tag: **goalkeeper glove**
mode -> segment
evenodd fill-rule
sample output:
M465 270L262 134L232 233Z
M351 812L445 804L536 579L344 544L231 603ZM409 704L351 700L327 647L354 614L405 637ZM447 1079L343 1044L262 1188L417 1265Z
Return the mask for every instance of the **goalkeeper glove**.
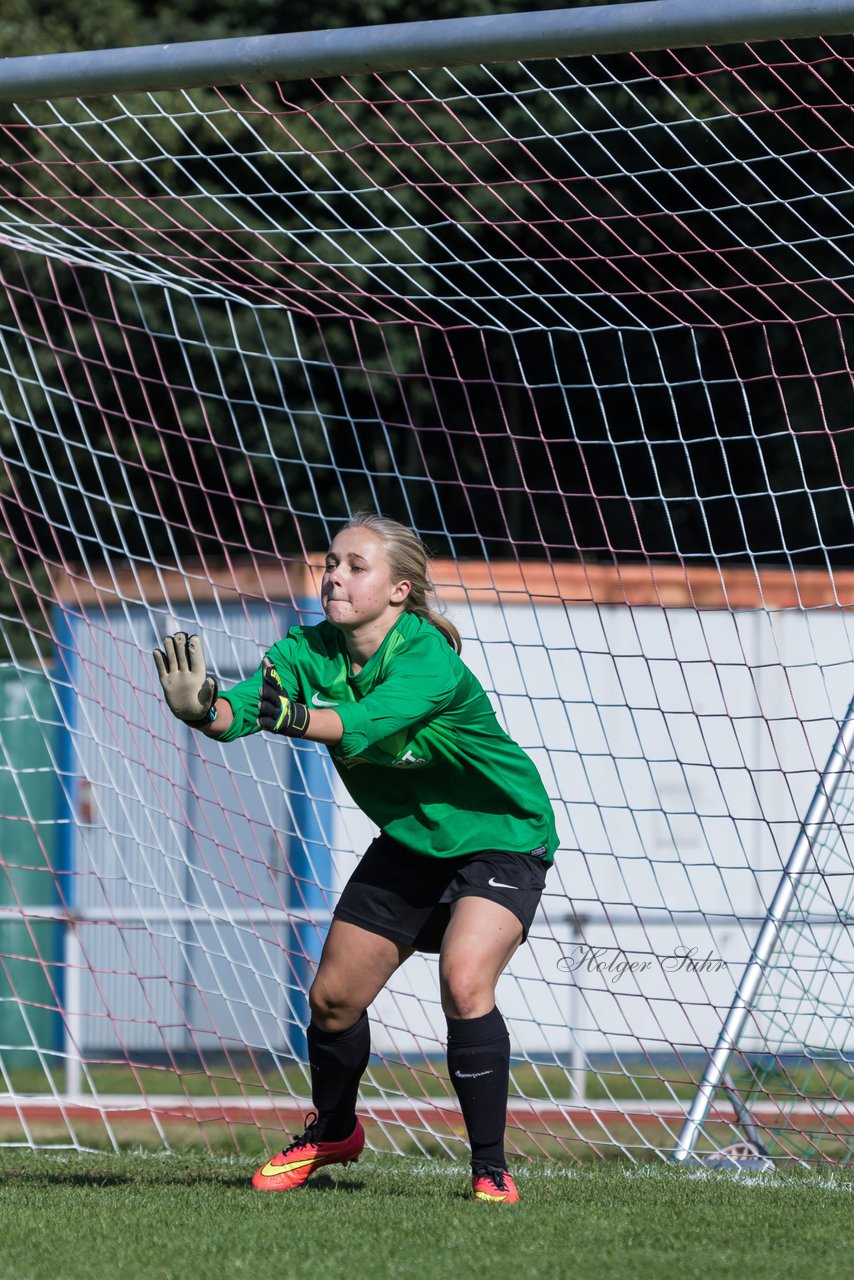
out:
M216 718L215 702L218 696L218 685L215 677L207 674L205 660L200 639L196 634L189 637L183 631L164 637L162 651L158 649L152 653L167 705L174 716L193 728L204 728Z
M259 694L259 707L257 721L260 728L272 732L294 737L304 737L310 723L310 712L305 704L290 700L284 692L279 675L269 659L265 657L262 663L263 681Z

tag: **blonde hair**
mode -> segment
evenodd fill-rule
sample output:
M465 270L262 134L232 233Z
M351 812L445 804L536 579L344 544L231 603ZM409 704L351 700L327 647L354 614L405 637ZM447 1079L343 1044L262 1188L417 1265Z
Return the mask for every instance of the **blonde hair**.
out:
M375 534L381 541L390 566L392 579L396 581L407 580L412 584L404 605L406 611L424 619L440 631L448 643L457 653L461 652L462 642L457 628L444 614L437 599L434 586L429 576L427 551L418 535L406 526L390 518L371 512L356 512L347 522L344 528L363 528Z

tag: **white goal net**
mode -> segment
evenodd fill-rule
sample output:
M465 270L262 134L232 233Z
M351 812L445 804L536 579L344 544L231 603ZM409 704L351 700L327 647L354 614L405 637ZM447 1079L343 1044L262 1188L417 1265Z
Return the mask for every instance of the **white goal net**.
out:
M523 1154L646 1156L671 1152L853 693L852 203L844 131L852 97L850 37L813 39L20 103L3 109L0 131L0 1058L0 1141L41 1147L200 1143L272 1148L307 1108L306 990L335 899L372 832L337 783L324 750L258 737L221 748L169 718L148 654L169 629L201 633L222 688L246 674L290 624L317 619L316 578L328 540L351 511L372 507L413 526L435 553L434 579L503 722L536 761L556 809L561 845L537 922L499 989L513 1044L510 1145ZM846 1159L850 1148L851 784L841 783L730 1072L771 1154ZM434 960L413 956L371 1010L374 1053L360 1100L372 1143L401 1151L462 1152L462 1125L447 1080ZM717 1095L698 1149L711 1150L742 1133L730 1096Z

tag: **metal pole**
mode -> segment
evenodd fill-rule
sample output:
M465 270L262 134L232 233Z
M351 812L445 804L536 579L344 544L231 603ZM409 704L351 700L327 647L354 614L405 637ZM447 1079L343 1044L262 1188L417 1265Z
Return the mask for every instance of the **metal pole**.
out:
M765 1146L758 1128L749 1110L735 1087L730 1074L724 1074L722 1086L734 1110L737 1122L741 1128L747 1140L760 1156L770 1158L768 1150Z
M570 1067L569 1074L574 1100L580 1103L586 1102L586 1059L582 1044L580 1027L582 1007L582 999L578 984L573 973L569 989L568 1012L568 1021L571 1040L570 1045ZM570 946L574 947L583 942L583 929L589 918L572 914L566 918L570 927L569 935Z
M761 40L849 34L854 30L854 0L716 0L713 5L698 4L696 0L646 0L634 3L540 12L369 26L355 28L59 54L0 60L0 101L19 102L37 99L173 89L263 81L304 79L338 75L673 48Z
M815 793L805 820L793 848L722 1030L684 1124L673 1157L674 1162L683 1163L689 1158L714 1097L725 1075L731 1053L737 1046L765 969L778 942L796 890L798 878L803 874L842 777L851 767L854 742L854 699L852 699Z
M65 926L65 1056L66 1060L65 1095L69 1102L79 1099L82 1093L83 1064L82 1049L82 975L84 960L75 921L70 919Z

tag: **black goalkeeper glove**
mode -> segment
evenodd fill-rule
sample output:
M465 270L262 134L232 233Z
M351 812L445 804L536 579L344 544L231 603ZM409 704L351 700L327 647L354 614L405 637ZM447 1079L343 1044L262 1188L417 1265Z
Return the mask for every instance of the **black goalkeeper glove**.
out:
M270 661L265 657L262 664L263 681L259 696L259 707L257 721L260 728L267 731L293 737L304 737L310 722L310 713L308 707L303 703L291 701L284 692L278 673Z

